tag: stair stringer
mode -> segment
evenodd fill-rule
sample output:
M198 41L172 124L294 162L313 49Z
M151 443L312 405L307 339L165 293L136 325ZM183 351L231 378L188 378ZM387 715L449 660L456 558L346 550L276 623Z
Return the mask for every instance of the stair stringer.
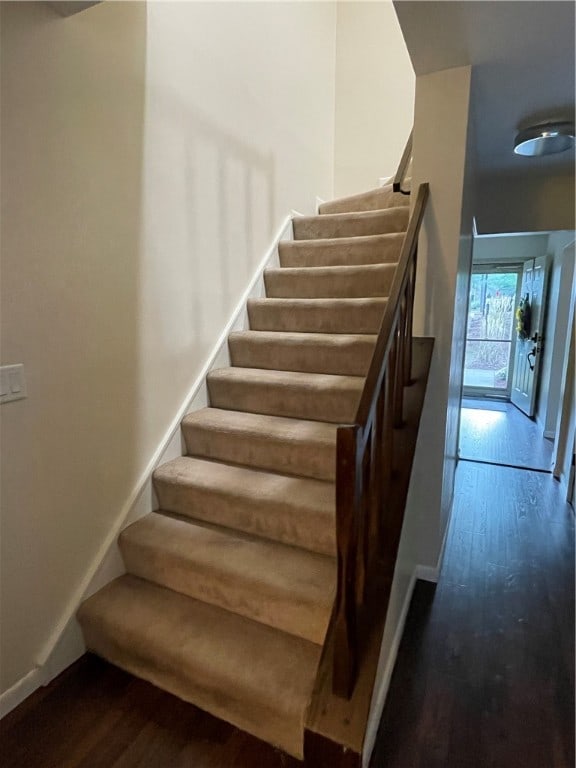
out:
M181 433L181 423L185 415L208 405L206 378L211 369L229 366L228 336L232 331L248 330L247 299L265 297L264 269L279 267L278 246L280 242L293 239L292 222L300 213L292 210L282 222L220 335L211 354L198 374L160 443L123 506L57 622L49 638L37 656L34 668L26 677L19 696L16 690L11 689L5 703L0 696L0 717L6 714L39 687L47 684L83 654L86 649L80 628L75 615L82 602L119 576L126 572L118 546L118 536L124 528L158 508L152 481L154 470L163 463L186 454Z

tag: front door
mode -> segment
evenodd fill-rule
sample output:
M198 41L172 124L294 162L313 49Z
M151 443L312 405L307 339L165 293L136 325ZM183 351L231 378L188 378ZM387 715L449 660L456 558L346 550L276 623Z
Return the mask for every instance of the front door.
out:
M512 402L529 417L533 418L535 411L538 378L543 348L544 310L545 294L547 283L547 256L542 256L524 263L521 293L522 298L528 297L530 308L530 324L528 336L525 340L518 337L516 345L511 395Z

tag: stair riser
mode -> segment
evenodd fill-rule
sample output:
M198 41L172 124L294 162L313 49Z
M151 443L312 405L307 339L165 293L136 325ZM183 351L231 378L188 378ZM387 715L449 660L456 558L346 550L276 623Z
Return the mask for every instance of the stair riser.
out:
M353 422L360 397L362 381L353 387L346 384L313 388L293 385L276 385L268 382L232 380L222 381L210 375L207 380L211 406L217 408L301 419L329 422L338 424Z
M317 343L286 344L272 341L261 341L248 338L230 336L229 343L232 366L251 368L360 376L366 375L372 357L374 346L373 337L337 345Z
M319 241L287 241L279 244L279 255L281 267L286 268L321 267L394 263L398 261L405 233L388 235L379 238L377 242L364 241L351 242L345 239L341 244L334 242L323 243Z
M368 191L368 192L331 201L321 204L319 211L320 214L333 214L380 210L385 208L404 207L409 204L409 197L392 191L392 185L383 187Z
M137 542L126 535L120 538L120 548L128 572L134 575L188 596L219 607L318 644L323 643L327 626L326 610L321 612L315 602L296 602L291 591L280 591L265 581L241 580L215 568L203 568L192 550L187 557L159 548L158 544ZM230 548L209 542L204 553L213 554L216 562L227 557ZM234 547L242 547L242 540L235 540ZM250 558L250 548L246 545L246 556Z
M243 532L286 544L295 545L320 554L335 555L334 508L328 505L318 509L311 506L297 506L288 498L280 505L276 499L271 502L265 498L252 498L248 493L244 498L196 486L165 482L155 477L154 486L162 510ZM328 491L333 494L331 486Z
M328 303L308 304L287 303L277 304L271 301L261 300L249 300L248 305L248 312L251 330L328 333L377 334L381 324L386 300L376 301L370 304L363 303L356 306L332 306Z
M340 269L313 272L308 269L292 271L287 269L273 270L266 270L264 276L266 295L270 298L301 298L305 299L326 298L359 298L384 297L388 295L395 271L396 265L386 263L385 265Z
M247 434L210 429L196 424L183 424L183 432L188 454L224 462L229 462L255 468L332 482L335 478L336 444L336 432L332 441L302 441L277 439L273 435L259 434Z
M405 231L408 225L409 209L407 207L394 209L365 217L343 216L332 216L328 215L312 217L296 217L293 221L293 232L295 240L305 240L346 237L367 236Z

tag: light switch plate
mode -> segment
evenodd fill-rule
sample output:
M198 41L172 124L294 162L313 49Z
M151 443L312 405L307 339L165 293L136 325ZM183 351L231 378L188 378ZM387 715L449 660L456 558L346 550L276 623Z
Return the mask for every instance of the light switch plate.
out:
M24 399L27 395L23 364L0 366L0 404L16 400Z

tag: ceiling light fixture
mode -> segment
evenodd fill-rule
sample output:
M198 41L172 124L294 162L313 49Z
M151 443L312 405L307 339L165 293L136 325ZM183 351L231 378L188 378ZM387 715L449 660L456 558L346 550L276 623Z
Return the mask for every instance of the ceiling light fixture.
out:
M573 123L567 122L558 122L538 125L527 128L519 132L514 143L514 152L520 155L534 157L563 152L575 146L575 127Z

